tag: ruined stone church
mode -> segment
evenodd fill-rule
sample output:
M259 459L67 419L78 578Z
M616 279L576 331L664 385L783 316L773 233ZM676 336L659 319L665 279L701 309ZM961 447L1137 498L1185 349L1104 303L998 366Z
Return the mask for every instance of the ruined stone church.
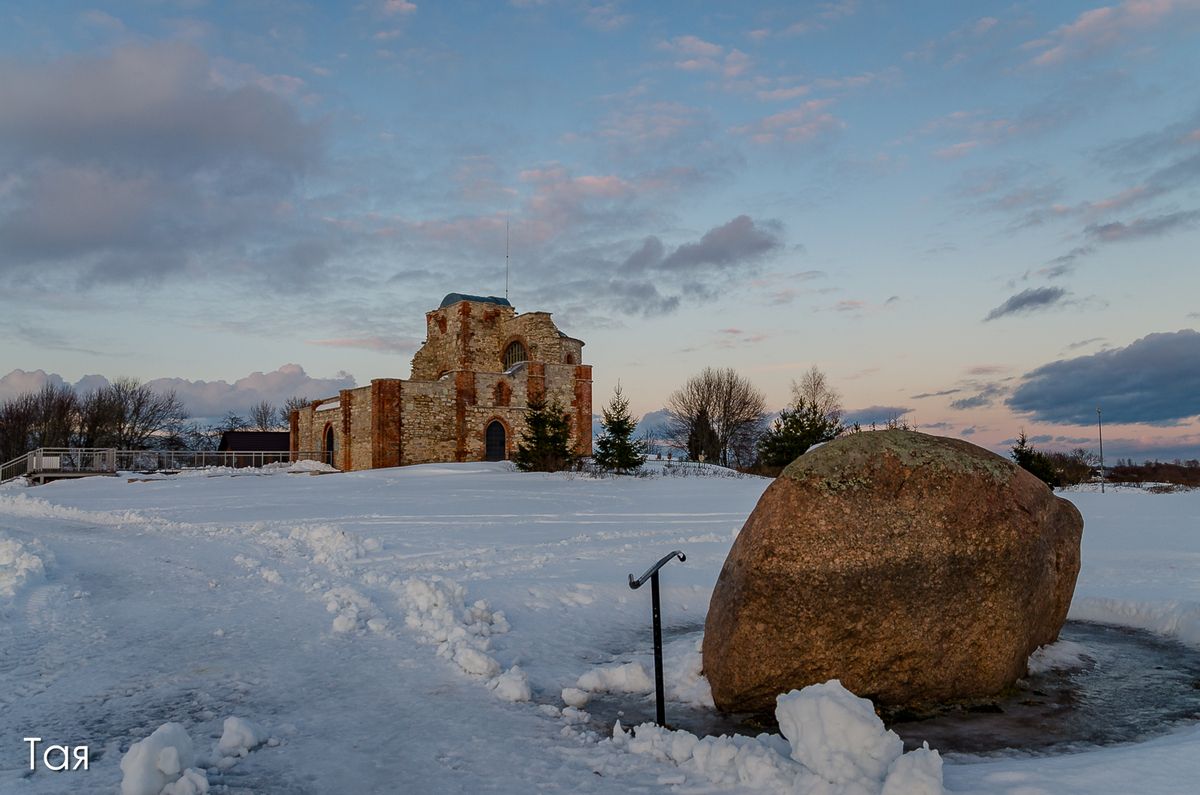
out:
M535 395L559 403L570 416L572 444L577 455L591 455L591 367L582 363L583 342L560 332L547 311L518 314L507 299L450 293L436 310L427 313L427 338L413 358L410 379L373 379L369 386L348 389L292 412L290 419L291 452L320 450L325 461L342 470L357 470L422 463L505 460L511 458L525 430L525 409Z

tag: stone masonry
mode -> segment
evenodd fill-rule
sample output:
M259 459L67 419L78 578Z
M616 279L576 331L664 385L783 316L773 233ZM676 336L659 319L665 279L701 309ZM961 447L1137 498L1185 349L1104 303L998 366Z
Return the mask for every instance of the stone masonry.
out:
M324 451L327 461L346 471L434 462L479 461L487 459L487 429L495 423L494 439L503 428L503 458L510 458L525 430L525 411L531 396L542 395L550 402L557 401L571 417L572 440L577 454L591 455L591 366L582 364L582 341L563 335L546 311L518 314L506 299L449 294L438 309L427 313L427 338L413 357L411 379L373 379L369 386L340 391L339 395L319 400L291 414L291 450ZM505 369L505 356L524 359Z

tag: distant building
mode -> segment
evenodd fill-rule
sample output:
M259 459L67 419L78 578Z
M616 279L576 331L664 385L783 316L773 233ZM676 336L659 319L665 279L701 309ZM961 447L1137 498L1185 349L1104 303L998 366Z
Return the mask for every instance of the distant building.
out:
M423 463L509 459L525 430L525 411L531 397L544 396L548 402L557 401L571 418L572 441L578 455L591 455L591 367L582 363L583 342L561 332L546 311L517 314L507 299L450 293L437 309L427 313L427 338L413 358L410 379L372 379L371 385L343 391L291 413L291 451L323 451L327 462L345 471Z
M290 433L286 431L224 431L217 449L221 452L229 451L246 452L288 452L290 448Z

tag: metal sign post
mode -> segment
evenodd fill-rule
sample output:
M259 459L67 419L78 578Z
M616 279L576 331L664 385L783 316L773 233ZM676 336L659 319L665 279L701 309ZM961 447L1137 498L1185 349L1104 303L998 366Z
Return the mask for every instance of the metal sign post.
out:
M661 617L659 581L659 569L671 560L676 557L682 562L686 561L686 557L682 551L674 550L661 559L636 580L632 574L629 575L629 585L631 589L638 589L648 578L651 583L653 635L656 695L656 721L658 725L665 726L664 678L663 670Z

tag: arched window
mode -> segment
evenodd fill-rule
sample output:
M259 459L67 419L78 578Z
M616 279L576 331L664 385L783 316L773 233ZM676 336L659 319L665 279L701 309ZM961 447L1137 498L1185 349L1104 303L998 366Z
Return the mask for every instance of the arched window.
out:
M336 459L336 442L337 438L332 425L326 425L324 443L325 463L331 466L337 466Z
M485 461L501 461L506 459L506 432L503 424L498 420L493 420L487 427L485 433Z
M575 357L573 353L567 352L564 357L564 363L568 365L576 365L577 363Z
M518 363L528 361L528 355L524 345L520 340L515 340L509 344L505 350L503 358L503 364L506 371Z

